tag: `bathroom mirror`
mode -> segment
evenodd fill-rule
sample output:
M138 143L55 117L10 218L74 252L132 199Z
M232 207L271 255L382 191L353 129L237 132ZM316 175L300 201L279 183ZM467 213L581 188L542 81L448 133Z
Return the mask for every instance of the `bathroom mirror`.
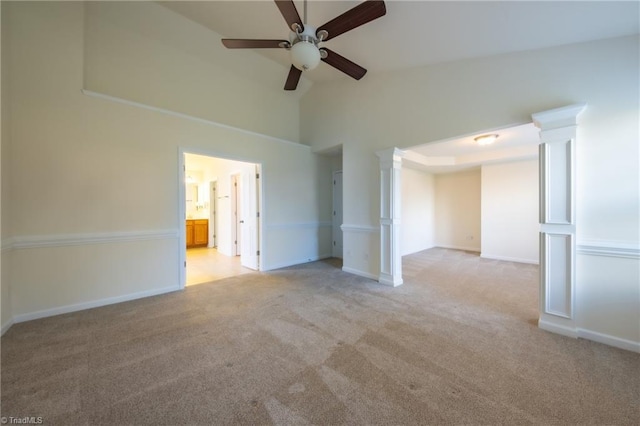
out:
M186 187L186 200L187 202L198 203L198 185L195 183L188 183Z

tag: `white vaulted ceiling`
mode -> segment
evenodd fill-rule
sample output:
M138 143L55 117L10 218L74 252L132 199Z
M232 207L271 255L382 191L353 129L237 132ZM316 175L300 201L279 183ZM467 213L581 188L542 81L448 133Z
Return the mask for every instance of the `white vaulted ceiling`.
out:
M386 15L327 42L325 46L364 67L371 73L392 71L426 65L571 44L640 33L640 2L634 1L410 1L386 0ZM531 124L499 130L501 135L496 144L486 147L477 146L470 135L408 148L405 163L436 173L453 171L488 163L537 157L537 129ZM210 29L225 38L288 39L288 27L273 0L235 1L173 1L160 3L174 12ZM332 1L308 0L308 23L317 27L358 5L361 1ZM302 75L313 83L350 78L324 63L317 68ZM254 49L255 54L270 58L283 66L282 82L291 63L285 49ZM299 13L304 20L303 0L294 0ZM224 51L230 58L239 53L232 49Z
M640 33L640 4L634 1L494 1L407 1L387 0L385 16L329 41L324 45L373 72L387 71L443 62L575 43ZM284 39L288 37L287 25L272 0L250 1L185 1L159 2L164 6L228 38L251 38ZM357 1L312 1L308 1L308 23L319 26L355 6ZM317 69L305 73L305 77L316 82L350 77L322 63ZM287 69L290 65L288 52L283 49L263 49L254 51L280 63ZM295 1L299 14L303 18L303 1Z

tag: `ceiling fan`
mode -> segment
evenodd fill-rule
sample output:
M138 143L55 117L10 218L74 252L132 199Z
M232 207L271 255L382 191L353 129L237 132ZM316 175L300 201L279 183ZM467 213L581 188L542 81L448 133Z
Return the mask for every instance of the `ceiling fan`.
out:
M286 90L296 90L302 72L314 69L321 60L357 80L361 79L366 74L367 70L342 56L327 48L319 46L320 44L385 15L387 11L383 0L367 0L321 26L317 28L307 24L307 0L304 0L304 24L301 19L295 6L293 0L274 0L280 12L291 30L288 40L242 39L221 39L225 47L233 49L242 48L283 48L290 51L292 64L284 88Z

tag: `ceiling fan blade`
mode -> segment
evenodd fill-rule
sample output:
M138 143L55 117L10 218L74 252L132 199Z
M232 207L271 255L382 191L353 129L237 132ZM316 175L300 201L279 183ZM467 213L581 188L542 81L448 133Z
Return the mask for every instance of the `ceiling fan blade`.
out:
M326 41L339 35L365 24L386 14L386 7L384 1L378 0L367 0L316 29L318 34L322 30L327 31L328 35L323 41Z
M292 65L285 84L284 89L285 90L294 90L296 89L302 73L302 71L298 69L294 66Z
M295 31L295 24L299 25L301 32L303 29L303 23L300 17L293 1L291 0L274 0L277 6L285 20L289 28L293 31Z
M289 46L289 42L286 40L276 40L254 39L222 39L222 42L225 47L233 49L242 48L279 48L284 47L280 44L285 43Z
M322 61L330 65L357 80L359 80L366 74L367 70L342 56L326 48L321 48L327 53L326 57L322 58Z

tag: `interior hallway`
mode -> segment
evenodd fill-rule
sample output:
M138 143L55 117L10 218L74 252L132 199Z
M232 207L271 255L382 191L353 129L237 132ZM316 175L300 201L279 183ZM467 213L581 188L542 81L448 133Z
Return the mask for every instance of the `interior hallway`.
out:
M186 286L206 283L247 273L254 272L250 269L246 268L241 265L240 256L231 257L219 253L216 248L191 248L187 250L187 263Z

